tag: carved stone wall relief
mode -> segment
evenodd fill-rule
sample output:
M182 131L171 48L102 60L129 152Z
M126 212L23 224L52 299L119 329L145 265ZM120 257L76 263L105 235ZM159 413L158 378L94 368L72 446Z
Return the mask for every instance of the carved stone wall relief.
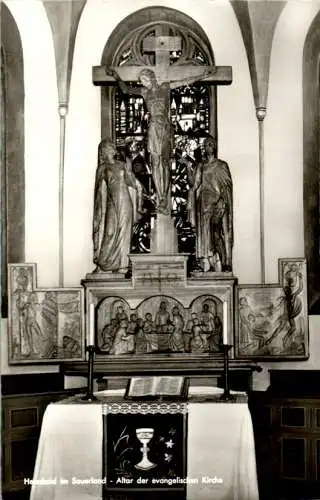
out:
M14 364L64 361L69 360L84 360L84 324L83 290L79 288L54 288L38 289L36 285L36 264L26 264L9 264L9 310L9 363Z

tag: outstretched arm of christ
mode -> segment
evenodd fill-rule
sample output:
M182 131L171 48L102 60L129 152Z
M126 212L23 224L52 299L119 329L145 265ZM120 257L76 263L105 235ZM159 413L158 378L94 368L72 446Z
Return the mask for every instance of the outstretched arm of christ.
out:
M180 80L170 81L169 83L170 89L173 89L178 88L184 86L191 85L196 82L204 79L216 73L217 69L216 67L211 67L213 68L206 69L200 74L196 76L194 76L186 77Z
M111 68L106 68L105 71L106 75L111 76L115 79L122 93L126 94L135 95L142 95L142 93L141 89L137 88L132 88L127 85L120 77L116 70L115 70Z

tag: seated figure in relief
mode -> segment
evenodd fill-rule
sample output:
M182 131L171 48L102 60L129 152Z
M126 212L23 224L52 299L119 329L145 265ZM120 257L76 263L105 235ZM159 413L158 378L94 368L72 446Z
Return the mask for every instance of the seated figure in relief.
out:
M151 313L146 313L145 315L145 319L143 328L143 332L144 332L147 344L147 351L148 353L152 352L156 352L158 349L158 338L156 332L156 328Z
M171 322L171 319L170 312L167 310L168 304L166 300L160 301L160 305L158 310L156 314L155 321L156 326L160 326L164 328L161 329L165 334L167 325Z
M113 325L109 324L106 324L103 329L101 333L100 340L100 346L99 344L100 349L104 350L109 352L112 346L115 333L113 329Z
M189 196L189 206L191 223L196 227L196 257L203 271L223 272L232 270L233 224L233 189L230 171L226 162L216 158L216 141L210 136L204 140L205 158L197 166L195 172L189 174L189 181L192 187Z
M135 344L134 335L127 333L128 327L128 320L122 319L119 326L117 330L114 338L112 347L109 354L119 355L120 354L130 354L134 352L135 348Z

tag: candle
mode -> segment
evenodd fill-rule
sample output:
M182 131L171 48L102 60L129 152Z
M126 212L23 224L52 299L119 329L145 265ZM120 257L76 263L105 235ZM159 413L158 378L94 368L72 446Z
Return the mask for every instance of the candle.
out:
M94 346L95 344L95 306L92 302L89 307L89 323L88 342L88 346Z
M226 345L228 344L228 306L227 301L224 301L223 304L223 344Z

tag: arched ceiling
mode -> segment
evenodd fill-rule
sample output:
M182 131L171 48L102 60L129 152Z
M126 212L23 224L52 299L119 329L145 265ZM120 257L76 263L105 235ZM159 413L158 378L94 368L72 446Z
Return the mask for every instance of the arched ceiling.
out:
M51 26L54 44L57 72L57 78L59 101L60 104L68 104L74 49L76 36L79 23L86 1L87 0L64 0L60 1L52 0L42 0Z
M267 107L267 102L270 58L274 31L280 15L287 1L251 0L230 0L239 24L247 54L252 84L254 99L256 107ZM80 19L87 0L42 0L52 29L56 58L59 100L60 104L68 103L75 40Z
M250 0L246 1L236 0L231 2L239 24L242 34L247 54L254 98L256 108L267 108L267 102L269 75L270 60L274 31L280 15L287 2L285 1L254 1Z

